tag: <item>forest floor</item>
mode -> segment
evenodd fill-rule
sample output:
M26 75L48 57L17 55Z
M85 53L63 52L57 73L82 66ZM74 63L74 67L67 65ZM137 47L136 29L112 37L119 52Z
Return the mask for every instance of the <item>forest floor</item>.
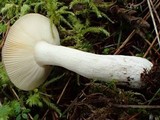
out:
M160 59L160 42L158 42L160 30L160 0L92 0L22 0L18 1L12 0L0 0L0 49L1 51L10 26L20 17L28 13L39 13L49 18L56 26L60 35L62 45L89 52L106 55L126 55L143 57L151 61L154 65L151 71L146 72L141 79L145 84L144 88L137 89L124 86L117 84L115 80L107 83L85 78L75 73L63 68L55 66L45 83L39 87L31 91L24 91L17 88L11 83L1 61L0 68L0 120L25 120L29 119L34 120L160 120L160 65L159 67Z

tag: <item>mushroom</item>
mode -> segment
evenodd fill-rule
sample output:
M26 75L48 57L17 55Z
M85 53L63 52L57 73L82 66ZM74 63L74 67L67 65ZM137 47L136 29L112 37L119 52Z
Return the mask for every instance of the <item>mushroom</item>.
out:
M54 24L51 28L51 25L49 19L42 15L34 13L30 13L22 17L14 23L11 27L9 31L4 45L2 51L2 60L4 64L5 68L10 79L13 84L20 89L25 90L31 90L37 87L43 83L46 79L52 69L51 65L64 67L65 68L85 77L97 80L107 81L112 80L116 80L120 82L128 83L132 87L137 87L135 88L141 87L142 84L141 79L141 75L145 70L150 71L153 65L150 61L146 60L148 59L133 56L113 55L99 55L91 53L85 52L68 47L60 46L60 40L58 32Z

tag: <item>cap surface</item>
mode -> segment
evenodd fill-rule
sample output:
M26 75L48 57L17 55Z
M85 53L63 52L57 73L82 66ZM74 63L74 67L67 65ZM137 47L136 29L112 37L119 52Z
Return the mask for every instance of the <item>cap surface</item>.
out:
M51 66L40 66L36 61L34 55L34 47L38 41L45 41L52 44L56 44L58 45L60 44L59 39L59 35L57 30L54 24L51 31L51 26L48 18L45 17L39 14L33 13L24 16L17 20L10 29L4 45L2 51L2 60L5 66L5 68L10 79L13 84L20 89L25 90L31 90L37 87L43 83L46 79L52 68Z

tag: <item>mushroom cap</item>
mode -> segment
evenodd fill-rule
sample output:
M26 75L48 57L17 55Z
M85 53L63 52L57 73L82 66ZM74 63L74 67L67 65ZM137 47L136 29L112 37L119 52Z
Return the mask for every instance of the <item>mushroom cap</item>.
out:
M33 13L24 16L17 20L11 27L9 31L4 45L2 51L2 60L4 64L5 68L10 79L13 84L20 89L25 90L31 90L37 87L43 83L45 81L52 69L52 66L42 66L37 63L34 54L34 48L36 44L40 41L45 41L51 44L54 44L59 45L60 43L58 31L54 25L53 24L51 28L50 20L44 16L39 14Z

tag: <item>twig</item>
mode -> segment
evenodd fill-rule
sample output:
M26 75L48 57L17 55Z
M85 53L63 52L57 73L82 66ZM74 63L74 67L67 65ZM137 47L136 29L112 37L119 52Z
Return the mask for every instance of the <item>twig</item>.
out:
M111 106L119 108L128 108L141 109L160 109L160 106L158 105L126 105L116 104L112 104Z
M129 120L133 120L141 113L139 112L133 115L133 116L128 119Z
M120 51L127 43L131 38L131 37L135 35L136 31L135 33L135 29L134 29L123 43L116 51L114 54L118 54ZM155 0L152 2L156 2L154 3L155 5L155 9L157 9L159 5L160 3L160 2L159 2ZM147 20L150 16L149 12L142 18L145 20ZM157 3L158 5L156 5Z
M152 1L150 1L153 11L154 12L157 19L160 24L160 18L154 6ZM159 3L159 5L160 5L160 4Z
M123 43L116 51L114 54L115 55L119 53L120 51L126 44L133 36L136 32L136 30L133 30L127 38Z
M71 77L67 82L62 91L57 101L57 105L59 103L67 87L71 79Z
M150 45L149 47L143 56L144 57L146 57L149 52L153 46L156 41L156 36L153 41ZM160 35L160 32L159 33Z
M49 109L47 109L47 110L43 116L41 120L44 120L49 111Z
M2 49L3 46L8 33L10 28L10 20L7 24L7 30L4 35L2 41L0 45L0 49Z
M160 91L160 87L153 96L149 101L148 105L151 104L151 103Z
M146 57L153 46L156 41L156 38L155 38L147 50L143 57ZM155 5L155 9L156 9L160 6L160 2L158 1L156 1ZM149 15L148 13L147 15L143 18L148 19ZM160 35L160 32L159 33Z
M160 48L160 40L157 28L157 25L156 25L153 13L151 5L152 0L151 2L151 0L147 0L148 5L150 13L152 20L154 28L156 35L156 37L158 41L159 46Z
M13 88L11 88L11 90L19 102L20 98L19 97ZM29 118L32 120L33 120L33 118L29 112L28 114Z
M150 46L147 50L143 56L145 58L149 52L151 48L155 51L156 54L157 52L157 54L160 58L160 52L159 54L158 50L153 47L153 49L152 47L156 41L156 37L151 44L146 38L145 40L148 44Z
M141 1L140 3L134 4L132 5L132 3L130 4L134 7L132 8L135 8L143 4L146 0Z
M13 88L11 88L11 90L15 96L17 100L20 100L19 96L17 94Z

